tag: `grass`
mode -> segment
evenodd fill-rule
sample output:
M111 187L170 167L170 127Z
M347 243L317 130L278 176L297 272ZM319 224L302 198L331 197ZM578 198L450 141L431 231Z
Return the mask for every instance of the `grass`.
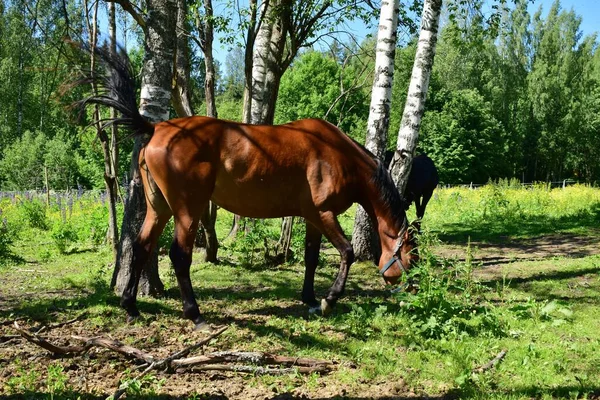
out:
M345 296L329 319L310 317L298 298L303 278L301 224L296 227L294 242L295 260L277 267L264 262L264 243L277 240L278 221L263 224L253 232L261 234L221 246L219 265L202 263L197 253L192 268L192 280L201 309L210 322L231 327L213 345L213 349L261 350L280 354L339 360L339 370L327 376L242 376L234 374L212 380L197 373L184 377L155 373L131 386L129 396L154 398L169 394L189 398L304 396L324 398L361 398L438 396L479 399L572 398L597 398L600 394L600 256L560 243L566 251L526 258L529 249L518 246L549 237L584 237L593 243L599 243L600 190L583 186L549 190L542 186L528 190L490 184L482 189L438 189L426 213L421 251L422 263L417 272L422 290L416 295L389 293L381 283L373 263L358 263L352 267ZM161 255L161 274L167 290L164 299L140 298L141 320L132 326L126 325L117 299L109 290L111 250L97 241L99 224L90 215L105 217L100 201L85 198L73 203L71 213L58 206L27 211L17 202L4 200L0 205L13 239L0 267L0 322L26 317L25 325L37 326L44 323L67 320L85 311L87 318L71 328L91 334L110 335L154 353L175 350L195 341L189 323L181 318L181 302L168 257ZM137 376L131 363L103 352L79 359L54 359L36 347L9 348L0 344L0 396L66 398L105 396L119 381ZM324 295L335 277L339 255L327 248L316 277L316 293ZM504 359L493 368L480 374L471 371L486 363L503 349L508 350ZM502 254L502 260L492 257L488 246L515 246L515 255ZM58 243L52 234L58 224L70 226L65 243ZM231 216L220 211L218 233L223 238L230 226ZM339 218L348 235L352 231L352 210ZM12 334L5 324L1 334ZM450 248L455 255L443 257ZM35 366L27 360L37 356Z

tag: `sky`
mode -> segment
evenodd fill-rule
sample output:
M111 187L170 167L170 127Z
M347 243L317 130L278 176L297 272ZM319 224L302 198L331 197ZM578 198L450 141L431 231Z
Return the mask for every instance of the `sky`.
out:
M562 10L570 11L572 8L578 16L583 17L580 28L584 36L600 31L600 0L560 0ZM354 35L358 41L362 40L369 34L375 34L374 27L378 26L376 21L371 27L366 27L362 22L353 22L344 27L339 30L348 30ZM544 19L555 0L535 0L529 5L528 9L531 16L542 6L542 16ZM221 45L215 41L215 53L216 58L224 68L225 62L225 58L228 51L227 47ZM399 40L408 40L407 34L400 31L399 36ZM344 41L348 41L348 36L340 36L340 40ZM323 49L327 48L327 44L323 43L319 48ZM512 2L508 0L509 6Z
M560 3L563 10L570 11L572 8L578 16L582 17L581 25L580 28L584 36L591 34L595 32L600 32L600 0L561 0ZM541 5L542 8L542 15L544 19L555 0L537 0L527 8L532 16L538 10Z

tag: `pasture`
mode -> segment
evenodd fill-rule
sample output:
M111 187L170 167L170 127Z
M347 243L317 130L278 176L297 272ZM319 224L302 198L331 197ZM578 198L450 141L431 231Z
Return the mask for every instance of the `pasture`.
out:
M129 326L116 296L107 288L112 272L110 249L102 243L107 212L99 193L53 197L49 207L24 195L0 200L0 396L11 398L107 398L122 382L128 382L128 398L262 399L471 398L491 399L562 398L600 398L600 189L581 186L553 189L543 185L526 188L504 182L472 190L465 188L437 189L426 211L420 243L421 265L413 270L421 289L417 294L389 293L371 261L352 265L345 295L329 318L311 316L300 300L303 275L303 225L295 224L292 261L274 266L266 250L279 236L279 221L257 222L249 234L221 243L218 266L201 262L201 252L195 252L191 275L200 307L210 323L229 327L195 354L225 350L262 351L283 356L304 357L335 361L335 368L328 374L290 372L282 375L201 370L153 371L140 378L140 363L105 349L93 348L83 355L59 357L21 338L13 328L13 320L33 331L46 326L38 335L57 345L76 344L70 335L110 337L162 358L202 339L207 334L192 331L192 323L182 318L180 296L166 251L170 242L168 233L161 239L160 266L167 293L162 299L139 298L141 319ZM330 287L338 268L339 254L326 242L317 271L316 290L320 296ZM220 240L226 235L233 217L220 209L216 226ZM340 220L347 235L352 234L353 207ZM408 217L414 219L414 205Z

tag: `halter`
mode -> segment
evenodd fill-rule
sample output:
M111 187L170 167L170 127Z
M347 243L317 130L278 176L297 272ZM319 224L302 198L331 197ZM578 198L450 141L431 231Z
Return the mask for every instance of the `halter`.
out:
M397 254L402 245L404 241L404 235L408 228L407 219L405 218L402 226L397 236L397 241L395 246L393 250L393 255L390 259L378 273L383 277L384 277L385 272L391 268L396 262L402 271L405 276L408 272L408 271L401 262L401 258ZM408 281L402 285L391 292L395 293L402 290L409 285Z

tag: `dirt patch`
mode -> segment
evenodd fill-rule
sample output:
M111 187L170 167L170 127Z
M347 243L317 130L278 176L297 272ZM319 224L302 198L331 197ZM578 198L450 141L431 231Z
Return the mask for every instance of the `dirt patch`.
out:
M561 257L580 258L600 254L600 237L580 236L569 234L557 234L534 238L506 241L502 244L494 243L471 242L471 248L473 260L484 267L493 267L509 263L524 261L537 261ZM465 260L467 250L465 246L461 247L457 246L443 245L436 249L435 253L443 257Z
M168 398L239 399L247 400L254 399L356 398L393 398L400 395L404 398L420 398L418 394L408 390L404 382L394 382L359 380L351 384L339 382L333 375L319 377L298 375L294 376L256 378L251 375L227 372L176 372L158 371L149 379L144 380L143 387L156 395ZM137 376L141 370L139 361L126 359L117 353L101 348L93 348L84 355L69 357L56 357L36 345L14 336L15 332L8 325L0 326L0 397L4 395L7 387L25 385L33 397L45 397L56 378L49 375L52 368L62 367L62 376L66 378L69 386L67 397L94 398L106 398L118 387L120 379ZM152 323L148 326L128 326L109 332L89 331L89 321L79 321L70 325L53 329L43 335L47 340L63 346L81 344L70 337L74 335L88 336L99 335L110 337L144 350L159 358L165 357L183 348L182 337L188 342L199 341L204 334L191 332L189 324L184 320L167 330L158 323ZM218 340L204 348L205 353L221 350ZM340 371L353 366L338 365Z

